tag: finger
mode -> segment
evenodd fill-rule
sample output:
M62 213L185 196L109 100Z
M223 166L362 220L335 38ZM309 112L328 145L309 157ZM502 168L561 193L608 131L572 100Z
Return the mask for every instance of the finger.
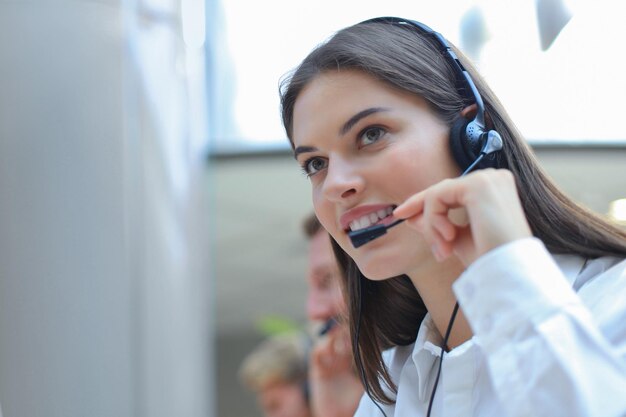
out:
M458 196L458 179L453 180L449 179L441 182L429 188L425 193L423 214L424 220L424 237L431 245L435 258L441 262L453 254L453 243L457 236L457 228L468 224L467 214L463 207L459 207L460 202Z
M455 256L461 260L463 264L467 266L472 263L475 258L475 245L473 244L473 240L470 229L469 227L458 228L458 233L452 249Z
M438 237L448 241L454 234L454 226L448 217L448 212L450 208L443 198L447 188L440 183L432 187L425 193L423 206L424 228L424 234L434 242Z
M469 217L467 211L464 207L457 207L455 208L451 208L448 212L448 217L451 222L452 223L457 226L461 226L463 227L469 225Z
M456 209L465 206L465 194L468 184L468 177L460 177L462 178L446 179L433 186L431 190L435 198L437 205L437 212L442 213L447 212L452 209Z
M423 227L424 226L423 215L419 214L421 215L417 215L407 218L406 223L409 226L420 233L422 233Z
M448 242L453 241L456 236L456 225L452 222L447 213L445 214L434 214L430 221L433 228L437 233L441 239Z
M433 254L438 261L444 261L451 253L450 243L454 238L456 232L454 227L445 214L444 215L432 213L430 208L431 204L428 200L425 206L423 234L424 239L430 244Z
M393 213L392 213L395 218L401 219L405 219L421 214L423 210L424 204L424 193L420 192L411 196L404 202L394 209Z
M438 243L432 246L433 253L437 261L441 262L453 255L453 246L452 242L449 242L441 240Z

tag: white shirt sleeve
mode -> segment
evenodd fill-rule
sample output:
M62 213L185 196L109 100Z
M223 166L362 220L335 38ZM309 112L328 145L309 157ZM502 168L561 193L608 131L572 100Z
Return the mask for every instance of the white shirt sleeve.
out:
M626 340L607 340L604 329L583 299L584 286L577 295L542 243L534 237L513 242L495 249L479 259L467 269L454 285L455 294L474 332L474 341L484 354L496 394L511 417L533 416L604 417L626 417L626 359L619 354L625 351ZM626 268L622 266L616 270L610 270L594 278L598 285L589 282L589 297L605 310L598 298L602 299L608 291L624 300L626 296ZM626 304L612 305L607 318L611 328L619 325L622 329L612 329L612 334L626 334Z

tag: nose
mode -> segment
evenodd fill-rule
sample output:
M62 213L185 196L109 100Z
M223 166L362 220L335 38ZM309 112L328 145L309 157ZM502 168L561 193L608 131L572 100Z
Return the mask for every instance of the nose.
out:
M364 187L364 180L358 167L353 162L340 157L336 157L329 161L323 188L324 196L329 200L337 202L344 201L352 196L360 193Z

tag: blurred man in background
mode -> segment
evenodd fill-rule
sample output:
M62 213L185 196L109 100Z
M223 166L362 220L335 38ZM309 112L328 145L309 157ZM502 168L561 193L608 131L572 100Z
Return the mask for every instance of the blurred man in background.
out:
M304 231L309 240L309 261L307 277L308 288L307 305L307 315L310 321L317 324L317 331L309 362L309 377L311 409L315 417L336 417L353 416L363 393L362 385L355 373L349 331L345 322L346 307L341 289L339 269L333 252L329 235L322 227L315 215L311 214L304 221Z

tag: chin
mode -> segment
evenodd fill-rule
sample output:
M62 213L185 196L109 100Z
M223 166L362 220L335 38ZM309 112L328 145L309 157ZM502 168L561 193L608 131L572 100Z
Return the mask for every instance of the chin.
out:
M371 280L380 281L406 274L410 271L414 271L424 265L429 263L432 259L430 252L420 241L416 241L414 236L410 236L410 240L395 239L389 238L389 240L380 239L380 241L373 241L356 250L351 247L349 254L355 262L364 276Z
M398 253L393 251L378 250L358 253L353 258L362 274L370 280L379 281L384 280L405 274L408 269L404 267L402 258L398 256Z
M359 266L359 269L363 274L366 278L372 281L382 281L404 274L401 272L396 273L388 271L388 268L382 268L376 267L372 268L364 267Z

